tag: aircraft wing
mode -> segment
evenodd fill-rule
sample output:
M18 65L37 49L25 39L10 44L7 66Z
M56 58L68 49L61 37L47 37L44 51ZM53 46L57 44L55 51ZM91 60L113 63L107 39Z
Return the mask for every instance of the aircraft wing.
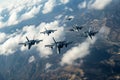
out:
M39 33L45 34L47 32L43 31L45 32L41 32Z
M19 45L23 45L26 46L28 44L24 43L19 43Z
M36 44L37 44L40 42L44 40L36 40Z
M42 32L39 33L46 34L49 36L50 33L46 31Z
M49 47L49 48L53 49L53 46L55 45L45 45L45 47Z
M51 30L51 32L54 32L58 30L56 30Z
M25 43L17 43L20 45L25 45Z

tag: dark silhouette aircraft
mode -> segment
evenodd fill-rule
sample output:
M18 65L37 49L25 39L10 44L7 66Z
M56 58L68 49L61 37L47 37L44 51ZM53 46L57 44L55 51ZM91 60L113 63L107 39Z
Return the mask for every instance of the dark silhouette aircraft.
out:
M75 27L74 25L72 29L69 29L69 31L75 31L80 32L78 31L82 30L83 26L78 26L76 23Z
M93 31L89 29L89 31L83 32L87 35L86 36L91 38L92 40L92 37L96 35L98 32L99 31Z
M47 34L49 37L49 34L53 33L58 30L47 30L45 27L45 31L39 33Z
M42 41L44 40L37 40L39 39L34 40L36 39L31 40L30 41L26 35L26 37L27 41L23 43L19 43L19 45L29 46L28 47L29 50L32 46L33 45L37 44Z
M74 42L61 41L57 41L53 38L54 43L53 43L49 45L45 45L45 47L50 47L52 50L54 46L57 48L57 53L60 54L61 50L61 48L65 47L63 46L67 47L68 45L73 43Z
M68 18L65 20L69 20L69 21L73 19L74 18Z
M70 17L66 18L66 20L70 21L74 18L73 17Z

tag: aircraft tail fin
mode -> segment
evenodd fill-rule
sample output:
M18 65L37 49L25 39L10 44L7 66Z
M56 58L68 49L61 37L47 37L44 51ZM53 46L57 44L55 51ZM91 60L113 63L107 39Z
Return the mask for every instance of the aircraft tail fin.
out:
M29 40L27 36L26 37L26 38L29 43Z
M53 40L56 45L57 43L54 38L53 36Z

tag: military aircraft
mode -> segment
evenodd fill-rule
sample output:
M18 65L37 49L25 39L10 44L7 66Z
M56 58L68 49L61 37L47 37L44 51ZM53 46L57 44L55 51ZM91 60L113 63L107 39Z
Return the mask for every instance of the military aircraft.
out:
M75 17L70 16L65 19L69 21L70 21Z
M47 34L49 37L49 34L53 33L58 30L47 30L47 28L45 28L45 31L39 33Z
M99 32L97 31L93 31L89 29L89 31L83 32L87 35L86 36L91 38L92 40L92 36L94 36Z
M57 53L60 54L61 50L61 48L65 47L63 46L67 47L68 45L74 43L71 41L72 42L62 41L57 41L53 38L54 43L53 43L49 45L45 45L45 47L50 47L52 50L54 46L57 48Z
M68 20L69 21L73 19L73 18L70 17L65 20Z
M19 45L29 46L28 47L29 50L32 46L33 45L37 44L42 41L44 40L37 40L39 39L34 40L33 38L33 40L29 40L27 36L26 37L27 41L23 43L19 43Z
M69 29L69 31L75 31L80 32L78 31L82 30L83 26L78 26L76 23L75 27L74 25L72 29Z

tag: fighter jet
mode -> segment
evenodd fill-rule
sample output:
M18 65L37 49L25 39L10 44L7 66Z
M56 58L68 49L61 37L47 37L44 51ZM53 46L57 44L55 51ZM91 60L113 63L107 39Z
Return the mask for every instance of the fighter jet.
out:
M47 28L45 28L45 31L39 33L47 34L49 37L49 34L53 33L58 30L47 30Z
M87 35L86 36L91 38L92 40L92 36L94 36L99 32L97 31L93 31L89 29L89 31L83 32Z
M74 17L72 16L65 16L65 18L68 22L69 21L73 20Z
M80 32L78 31L82 30L83 26L78 26L76 23L75 27L74 25L72 29L69 29L69 31L75 31Z
M72 17L68 17L69 18L65 19L69 21L73 19Z
M57 41L53 38L54 43L53 43L50 45L45 45L45 47L50 47L52 50L54 46L57 48L57 53L60 54L61 50L61 48L65 47L63 46L67 47L68 45L74 43L71 41L72 42L62 41Z
M29 40L27 36L26 37L27 41L23 43L19 43L19 45L29 46L28 47L29 50L32 46L33 45L37 44L42 41L44 40L37 40L39 39L34 40L33 38L33 40Z

